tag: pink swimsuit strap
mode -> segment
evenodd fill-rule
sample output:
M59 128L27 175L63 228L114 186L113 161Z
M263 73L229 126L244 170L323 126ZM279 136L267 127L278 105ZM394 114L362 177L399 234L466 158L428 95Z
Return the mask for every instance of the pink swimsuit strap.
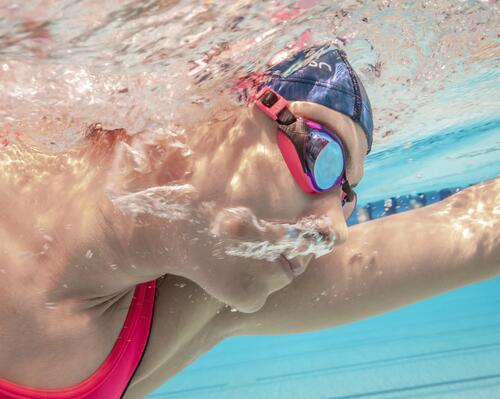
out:
M117 399L122 396L139 364L144 353L151 329L156 288L156 280L136 285L134 295L126 319L119 336L110 353L101 366L88 378L76 385L62 389L39 390L15 384L0 378L0 399Z

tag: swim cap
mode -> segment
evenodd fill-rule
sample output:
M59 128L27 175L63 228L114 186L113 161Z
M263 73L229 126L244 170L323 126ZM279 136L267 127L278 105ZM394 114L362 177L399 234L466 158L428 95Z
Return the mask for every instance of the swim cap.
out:
M299 51L290 58L271 67L266 73L266 84L289 101L309 101L320 104L347 115L361 126L366 136L368 144L368 152L370 152L373 138L373 121L371 105L366 92L360 80L347 60L345 53L341 50L327 46L310 48Z

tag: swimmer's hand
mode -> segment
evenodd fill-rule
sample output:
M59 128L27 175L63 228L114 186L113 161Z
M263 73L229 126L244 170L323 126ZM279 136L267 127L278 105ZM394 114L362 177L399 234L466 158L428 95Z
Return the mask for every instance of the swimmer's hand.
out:
M409 212L394 215L351 227L348 241L330 254L314 260L305 272L288 286L272 295L261 310L254 314L231 314L230 329L236 334L263 334L301 332L345 324L384 312L469 284L496 277L500 274L500 179L496 178L464 190L438 203Z

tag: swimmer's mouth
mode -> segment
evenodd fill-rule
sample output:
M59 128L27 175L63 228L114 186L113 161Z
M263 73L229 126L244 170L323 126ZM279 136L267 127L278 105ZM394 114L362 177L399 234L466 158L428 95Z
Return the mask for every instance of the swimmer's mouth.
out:
M305 271L305 267L304 267L296 262L288 260L283 254L280 257L281 263L285 271L289 276L292 279L300 275Z

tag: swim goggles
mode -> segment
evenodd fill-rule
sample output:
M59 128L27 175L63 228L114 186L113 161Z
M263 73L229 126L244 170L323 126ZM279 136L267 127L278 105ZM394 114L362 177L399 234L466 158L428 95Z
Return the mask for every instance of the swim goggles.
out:
M277 139L280 150L289 170L297 183L304 192L313 194L326 192L336 187L342 187L342 203L344 216L347 221L356 207L356 194L351 188L345 174L346 152L339 137L333 132L327 129L318 123L295 115L288 109L289 102L268 86L264 86L255 96L254 101L257 107L278 124Z

